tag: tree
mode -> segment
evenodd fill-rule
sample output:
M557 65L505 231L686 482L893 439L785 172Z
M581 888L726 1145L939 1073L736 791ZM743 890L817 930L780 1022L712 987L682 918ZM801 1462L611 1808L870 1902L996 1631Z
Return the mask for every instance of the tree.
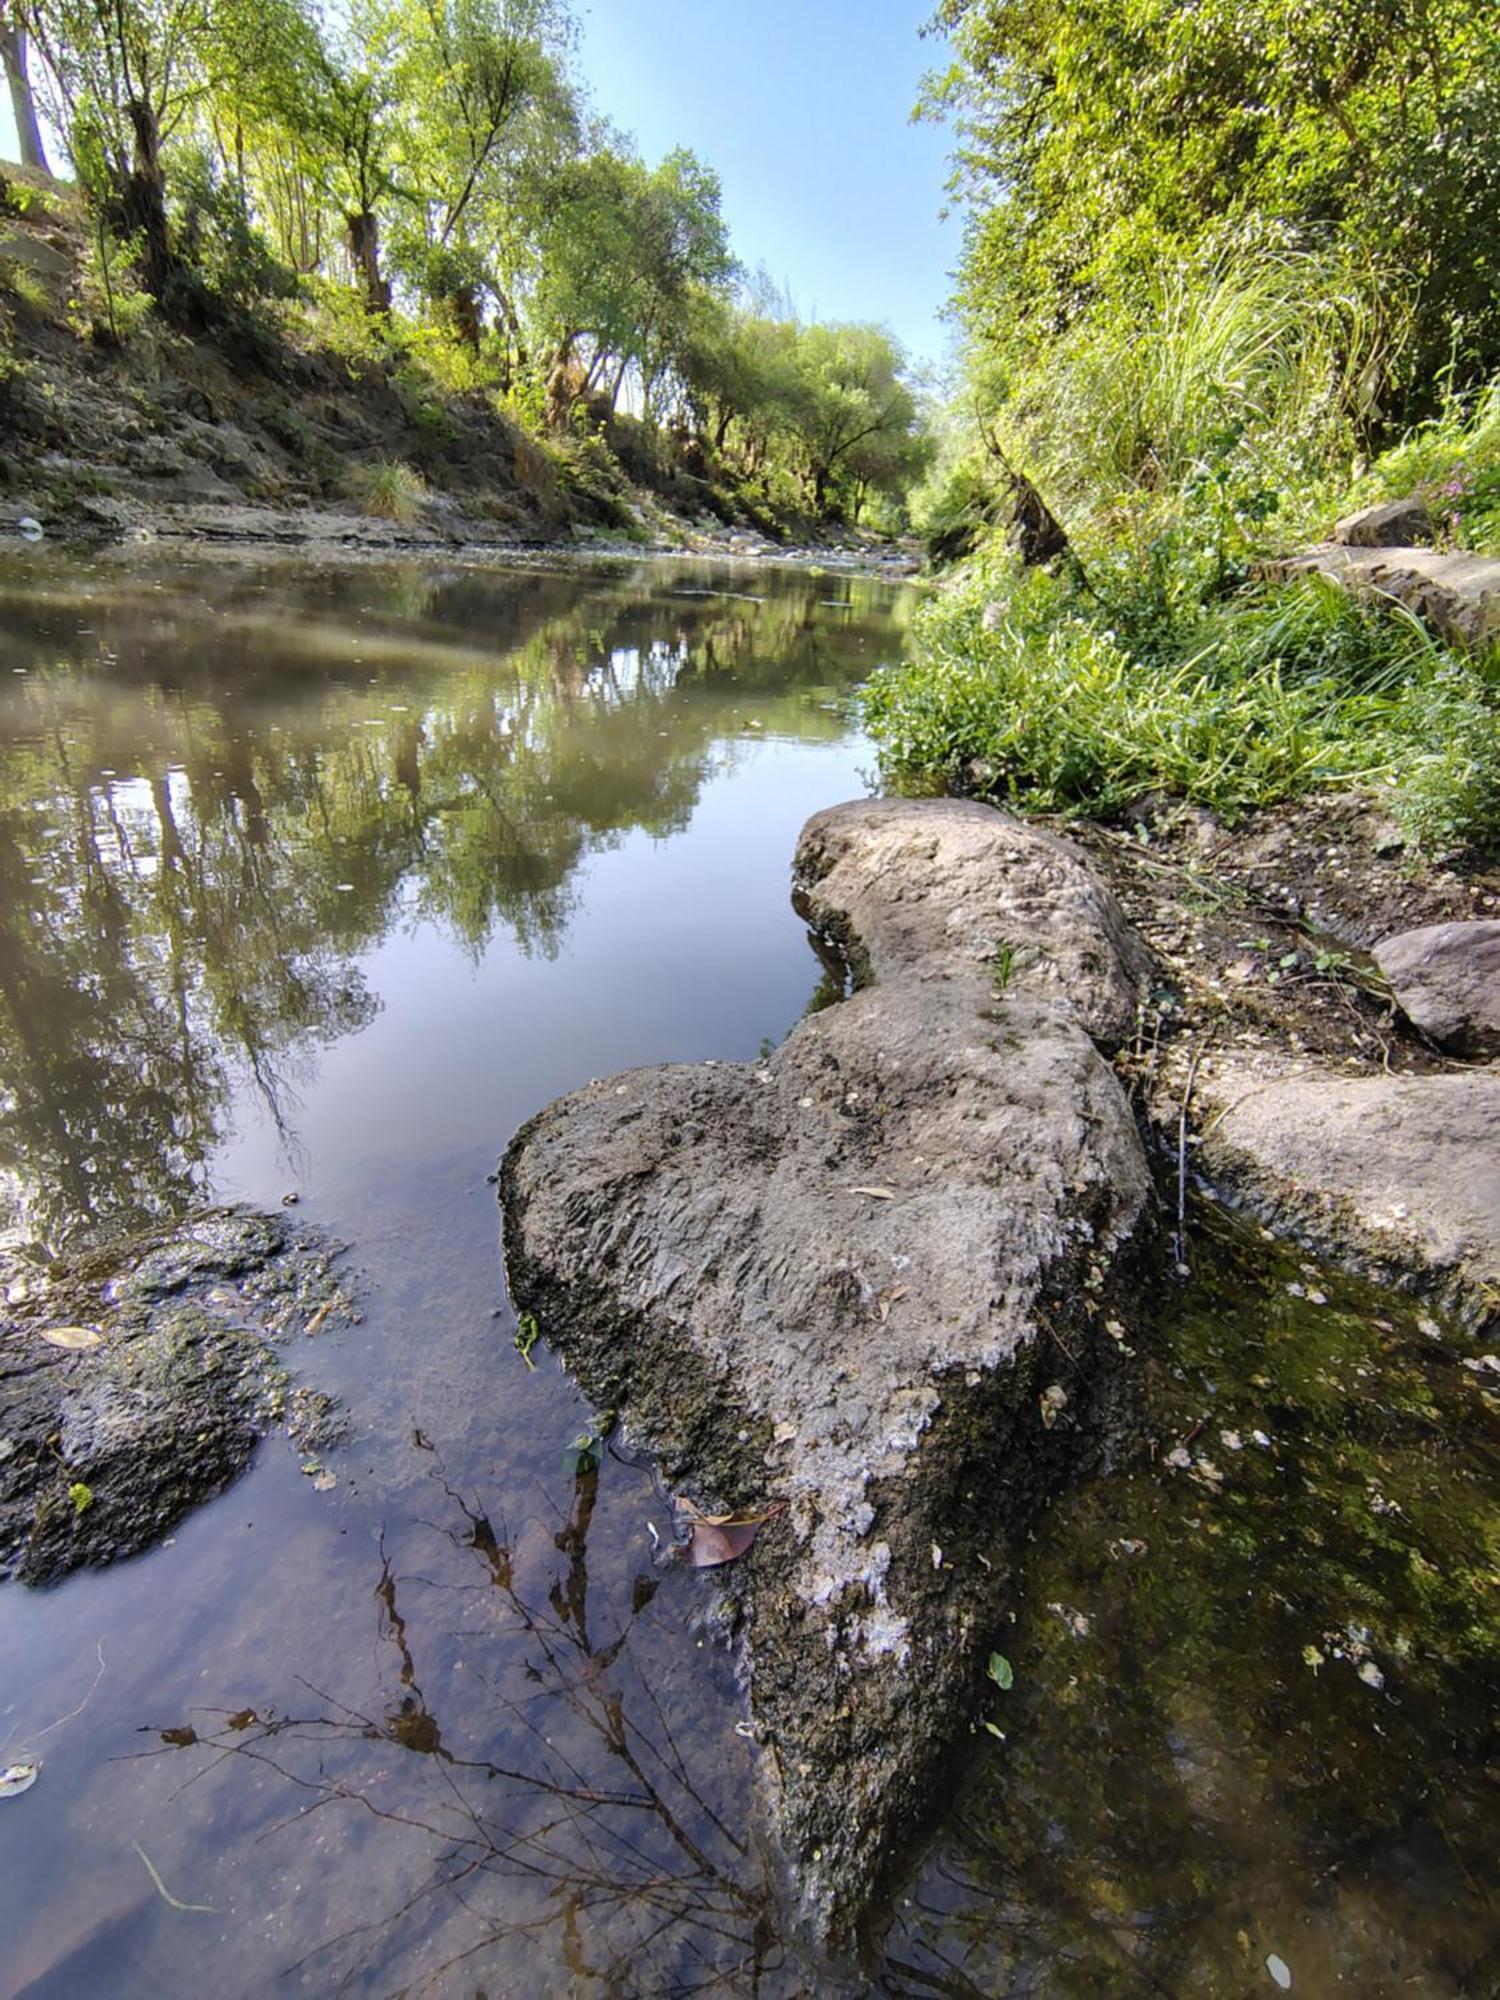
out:
M814 511L823 514L836 481L846 484L854 512L870 485L884 490L900 483L902 466L917 463L920 420L916 399L900 373L905 361L899 345L878 326L813 324L800 332L796 357L803 398L798 425L806 453Z
M13 6L0 0L0 59L5 71L17 133L21 162L28 168L45 173L49 172L40 125L29 75L27 29Z
M970 208L960 301L975 329L1043 338L1067 325L1101 295L1227 230L1284 248L1336 242L1370 267L1378 289L1402 291L1412 319L1404 394L1419 405L1450 357L1472 376L1500 365L1500 12L1469 0L1388 0L1368 11L1319 0L1087 0L1061 8L1040 0L943 0L936 23L952 33L958 59L931 87L930 106L956 117L960 146L955 179Z

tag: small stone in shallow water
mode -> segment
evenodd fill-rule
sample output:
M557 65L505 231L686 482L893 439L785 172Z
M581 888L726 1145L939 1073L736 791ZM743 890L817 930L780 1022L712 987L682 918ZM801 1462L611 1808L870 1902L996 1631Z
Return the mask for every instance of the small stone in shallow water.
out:
M1292 1986L1292 1976L1289 1966L1275 1953L1270 1953L1265 1960L1266 1969L1275 1984L1283 1990L1290 1990Z

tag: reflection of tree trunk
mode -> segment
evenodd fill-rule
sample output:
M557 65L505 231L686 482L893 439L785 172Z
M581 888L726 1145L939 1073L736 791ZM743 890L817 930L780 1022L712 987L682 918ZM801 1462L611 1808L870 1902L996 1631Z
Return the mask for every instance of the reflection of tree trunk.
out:
M347 213L345 219L348 247L365 294L366 311L373 315L389 315L392 302L390 286L381 269L378 217L367 209Z
M17 24L3 21L0 25L0 59L5 69L18 139L20 158L23 166L45 173L50 172L43 145L40 127L29 79L27 59L28 47L25 30Z
M141 269L145 289L160 302L176 265L171 246L165 194L165 178L161 155L161 134L154 107L141 99L131 99L126 106L134 137L133 165L124 189L123 216L127 233L139 232L145 241Z

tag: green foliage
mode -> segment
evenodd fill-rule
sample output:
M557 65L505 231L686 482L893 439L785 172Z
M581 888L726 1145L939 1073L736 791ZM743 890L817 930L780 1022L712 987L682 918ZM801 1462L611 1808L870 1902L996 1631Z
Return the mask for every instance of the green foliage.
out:
M956 117L961 150L956 179L971 208L961 298L973 326L1043 343L1139 281L1163 255L1170 261L1230 228L1295 247L1335 241L1409 317L1407 337L1382 356L1387 415L1418 413L1429 404L1440 370L1454 358L1468 381L1500 366L1500 243L1486 221L1500 209L1500 27L1494 9L1464 0L1398 0L1364 13L1324 0L1097 0L1089 6L1054 7L1041 0L944 0L937 18L953 32L957 61L931 88L932 105Z
M1346 506L1414 495L1426 501L1446 540L1455 547L1500 556L1500 380L1499 376L1476 394L1449 396L1441 412L1382 455L1344 500Z
M1153 623L1151 603L1105 605L1065 579L991 563L923 610L911 662L878 672L864 694L864 718L880 749L883 772L896 783L962 785L1042 810L1105 815L1152 791L1166 791L1232 814L1325 785L1391 783L1408 833L1430 851L1500 838L1500 742L1495 695L1479 668L1431 640L1414 620L1363 609L1316 579L1278 590L1254 590ZM1150 639L1128 640L1128 622Z
M386 372L419 422L436 435L452 420L439 407L455 396L486 394L531 431L607 433L607 447L679 504L767 520L819 511L899 525L906 489L926 463L920 416L899 349L877 328L802 326L765 296L742 300L713 168L683 148L650 165L585 104L571 68L577 32L567 0L357 0L332 10L310 0L129 0L102 10L91 0L26 0L52 122L65 137L96 234L95 278L81 309L98 337L121 345L148 299L194 336L209 332L242 363L274 368L288 334L304 333L360 374Z

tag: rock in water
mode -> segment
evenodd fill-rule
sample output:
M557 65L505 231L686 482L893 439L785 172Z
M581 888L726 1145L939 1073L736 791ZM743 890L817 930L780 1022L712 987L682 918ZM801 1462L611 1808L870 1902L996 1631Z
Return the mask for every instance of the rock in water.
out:
M616 1408L661 1457L666 1478L718 1507L788 1503L734 1571L767 1809L813 1928L835 1946L847 1942L964 1723L1013 1591L1004 1553L1059 1485L1108 1455L1122 1419L1122 1334L1136 1322L1152 1188L1133 1116L1096 1044L1130 1027L1143 955L1113 900L1071 847L975 803L944 801L855 802L817 815L803 831L794 867L797 906L844 951L858 987L851 998L806 1018L766 1063L666 1066L596 1083L550 1106L514 1138L500 1174L511 1290L600 1403Z
M264 1429L281 1420L306 1447L329 1441L337 1426L328 1398L293 1386L275 1350L285 1336L350 1311L349 1298L330 1268L334 1247L283 1218L240 1209L209 1209L40 1267L0 1254L0 1574L49 1583L81 1565L100 1564L143 1551L243 1469Z
M1462 1054L1478 1056L1500 1054L1500 920L1471 920L1435 924L1390 936L1375 946L1374 956L1399 1005L1413 1023L1434 1040Z
M1274 1226L1300 1236L1328 1254L1356 1261L1395 1283L1415 1271L1426 1288L1478 1326L1491 1322L1500 1296L1500 1073L1492 1069L1452 1075L1385 1075L1362 1077L1302 1070L1280 1078L1264 1076L1255 1066L1229 1066L1199 1084L1199 1103L1215 1109L1198 1158L1216 1183Z

